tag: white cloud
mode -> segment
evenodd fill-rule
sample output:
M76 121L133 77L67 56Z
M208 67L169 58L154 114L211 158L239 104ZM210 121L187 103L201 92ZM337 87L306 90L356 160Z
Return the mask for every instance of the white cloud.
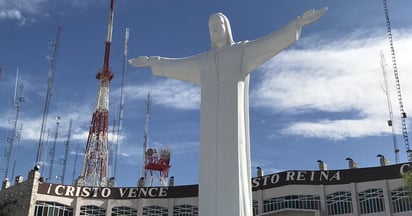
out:
M23 20L22 15L20 11L16 9L12 9L8 10L1 10L0 13L0 20L3 19L10 19Z
M20 25L24 25L25 24L27 20L32 20L27 17L29 17L35 15L37 15L42 13L43 7L49 1L47 0L0 0L0 21L3 20L14 20L18 21Z
M107 4L107 1L101 0L61 0L56 3L50 0L0 0L0 21L5 20L16 20L20 25L24 25L29 21L34 22L37 16L42 15L48 15L47 8L51 3L60 4L69 4L74 7L81 8L85 8L91 5L102 4Z
M188 110L199 109L200 103L200 89L198 86L186 83L181 81L169 79L162 79L162 80L152 83L148 85L142 85L132 86L126 87L125 92L127 92L126 98L130 100L141 100L146 98L148 92L150 92L152 99L152 103L159 105L170 107L178 109Z
M329 42L311 38L305 39L304 44L310 44L309 48L299 49L290 49L284 51L261 67L263 74L262 81L252 93L254 106L262 106L288 115L313 114L309 120L294 122L282 130L282 133L300 135L307 137L316 137L336 139L343 139L349 137L358 137L388 133L390 129L386 125L388 110L386 97L381 85L383 81L383 75L380 63L380 52L384 51L386 59L390 60L389 44L386 34L362 34L357 32L351 35L344 35L341 39ZM396 31L395 47L397 52L398 68L404 102L411 90L407 82L411 78L408 72L412 70L412 65L408 59L408 47L412 47L412 32ZM394 77L392 69L392 62L387 62L387 71L390 84L389 88L395 116L398 123L399 113ZM334 120L316 117L316 113L322 113L334 117L336 113L346 113L349 114Z
M86 141L88 136L88 126L91 120L92 110L86 105L80 102L79 104L69 104L65 106L61 104L57 110L49 113L46 124L44 138L47 138L47 131L50 130L52 134L55 130L56 124L55 116L61 116L59 127L59 129L61 136L59 136L60 141L66 140L67 136L62 134L67 134L70 119L73 119L71 139L73 141ZM42 115L34 115L26 112L27 109L26 104L23 104L19 119L17 125L17 131L20 127L21 122L22 124L22 136L21 134L22 141L31 141L32 144L37 143L40 137L40 131L42 123ZM9 134L12 133L15 110L13 110L8 113L3 113L3 116L0 116L0 129L7 130Z
M366 119L353 120L349 119L339 120L320 120L312 122L298 122L293 124L288 127L283 129L282 132L286 134L294 134L301 135L306 137L319 138L324 138L326 137L331 139L338 140L344 139L348 137L358 137L378 135L382 132L387 130L384 120L383 122L378 119L370 119L366 118Z

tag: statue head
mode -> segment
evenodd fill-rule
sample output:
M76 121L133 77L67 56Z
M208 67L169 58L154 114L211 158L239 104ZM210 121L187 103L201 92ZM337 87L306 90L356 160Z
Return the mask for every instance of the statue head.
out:
M211 47L214 48L223 47L221 46L229 45L234 43L233 41L231 29L230 24L228 19L224 14L220 13L215 13L210 16L209 21L209 29L211 40Z

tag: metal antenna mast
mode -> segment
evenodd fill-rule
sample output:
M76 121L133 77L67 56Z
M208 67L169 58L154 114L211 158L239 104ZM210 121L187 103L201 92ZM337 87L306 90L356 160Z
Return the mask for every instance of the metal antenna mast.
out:
M16 134L16 139L17 143L16 147L16 151L14 151L14 153L13 158L14 156L13 166L12 170L11 179L14 179L15 173L15 169L17 161L17 156L18 148L21 142L21 132L23 127L23 123L21 123L20 126L19 130Z
M6 156L6 162L4 170L5 170L4 175L4 179L8 178L10 162L13 151L14 143L16 139L17 137L18 139L17 130L17 124L19 116L21 102L23 102L24 98L20 96L23 86L21 83L19 86L19 91L17 90L18 88L18 78L19 72L17 69L16 76L15 86L14 99L14 105L16 109L15 119L10 122L13 124L13 130L11 135L7 139L8 146L6 149L5 158Z
M74 162L73 168L72 177L72 184L75 184L76 176L77 169L76 171L77 165L79 148L79 144L78 143L76 148Z
M47 180L48 181L49 181L50 183L53 170L55 156L56 144L57 144L58 132L60 121L60 116L57 116L56 119L56 123L54 136L54 140L51 148L49 152L50 156L49 173Z
M108 182L108 126L109 104L109 92L110 82L113 77L113 74L109 65L110 48L112 39L114 3L114 0L110 0L110 8L107 35L105 46L105 53L104 57L103 68L97 73L96 77L99 81L99 88L96 100L96 103L89 130L89 132L81 175L77 182L77 185L94 186L98 186L105 187Z
M122 131L123 120L124 110L124 94L125 96L124 90L124 86L126 75L125 73L127 68L127 58L128 50L129 32L129 28L126 28L125 33L124 54L123 64L122 75L121 88L120 101L119 118L117 130L117 134L116 147L115 151L116 151L115 155L114 168L114 177L116 177L117 171L117 161L119 148L120 144L119 142Z
M143 152L143 156L142 154L143 160L143 165L141 177L142 177L146 178L145 165L145 155L147 151L148 147L149 139L148 128L149 130L149 123L151 112L151 98L150 93L148 93L146 103L147 108L146 111L145 124L144 129L144 133Z
M61 184L64 184L66 170L67 164L68 153L70 140L71 139L72 123L73 121L74 120L70 119L69 124L69 130L68 128L67 138L65 142L64 143L64 156L63 160L61 160L63 167L61 177L60 175Z
M113 120L112 127L112 142L111 140L108 152L109 150L108 166L110 171L111 171L115 170L113 169L114 151L115 139L116 139L115 135L117 130L116 127L117 127L117 123L116 116ZM117 108L115 113L117 114Z
M407 129L406 121L407 115L404 109L402 101L401 91L400 84L400 80L398 75L398 71L396 61L395 51L393 43L391 28L388 9L387 2L386 0L383 0L384 11L386 19L387 33L389 41L391 54L392 58L393 69L395 78L397 93L397 95L399 103L401 118L402 126L402 131L404 142L406 147L406 151L408 156L408 161L412 161L412 156L409 144Z
M47 152L49 151L49 139L51 135L50 135L51 133L49 128L47 131L47 136L46 140L43 145L45 146L41 148L46 148L42 151ZM48 154L44 153L46 154L43 154L42 162L43 161L45 162L47 159ZM42 169L41 172L41 176L44 176L45 169Z
M152 148L148 148L148 144L149 140L148 135L148 130L149 122L151 111L151 98L149 93L147 97L146 106L147 104L146 119L144 131L143 154L143 172L142 176L139 181L138 185L141 187L147 185L152 187L154 182L153 176L155 175L158 177L160 185L167 186L167 182L169 171L170 166L171 153L170 149L165 147L159 149L159 150Z
M392 135L394 150L396 163L399 163L399 150L397 142L396 135L395 127L393 124L393 113L390 95L389 92L388 81L387 77L386 64L385 58L382 52L381 53L381 66L384 78L384 89L387 100L388 109L389 111L389 115L388 126L391 127L392 131Z
M57 55L58 48L60 40L60 37L62 26L60 25L59 24L55 41L52 44L52 50L53 48L51 59L50 57L51 63L50 68L48 76L48 86L46 98L45 105L43 113L42 122L40 132L40 137L38 142L36 158L35 165L39 167L39 161L41 156L41 152L42 144L44 136L49 108L51 98L52 94L53 81L54 79L55 67Z

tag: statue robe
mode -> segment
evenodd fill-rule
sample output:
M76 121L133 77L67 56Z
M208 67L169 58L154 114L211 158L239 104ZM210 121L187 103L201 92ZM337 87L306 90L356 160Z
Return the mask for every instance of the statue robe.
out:
M251 170L249 124L249 104L248 100L249 88L249 73L299 39L301 29L295 19L279 30L256 40L239 42L209 50L194 56L179 58L149 57L153 75L166 77L191 82L201 86L200 129L199 212L199 216L252 216Z

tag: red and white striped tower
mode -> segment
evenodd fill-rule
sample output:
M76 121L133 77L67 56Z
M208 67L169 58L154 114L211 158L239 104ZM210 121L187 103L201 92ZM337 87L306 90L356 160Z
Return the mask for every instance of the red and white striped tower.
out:
M113 18L113 12L114 0L110 0L110 10L107 37L105 47L105 51L103 68L97 73L96 77L99 81L99 90L97 95L95 108L90 126L84 159L84 162L81 174L77 182L78 185L91 186L106 186L108 183L108 127L109 101L109 90L110 82L113 77L113 74L109 65L110 46L112 40Z

